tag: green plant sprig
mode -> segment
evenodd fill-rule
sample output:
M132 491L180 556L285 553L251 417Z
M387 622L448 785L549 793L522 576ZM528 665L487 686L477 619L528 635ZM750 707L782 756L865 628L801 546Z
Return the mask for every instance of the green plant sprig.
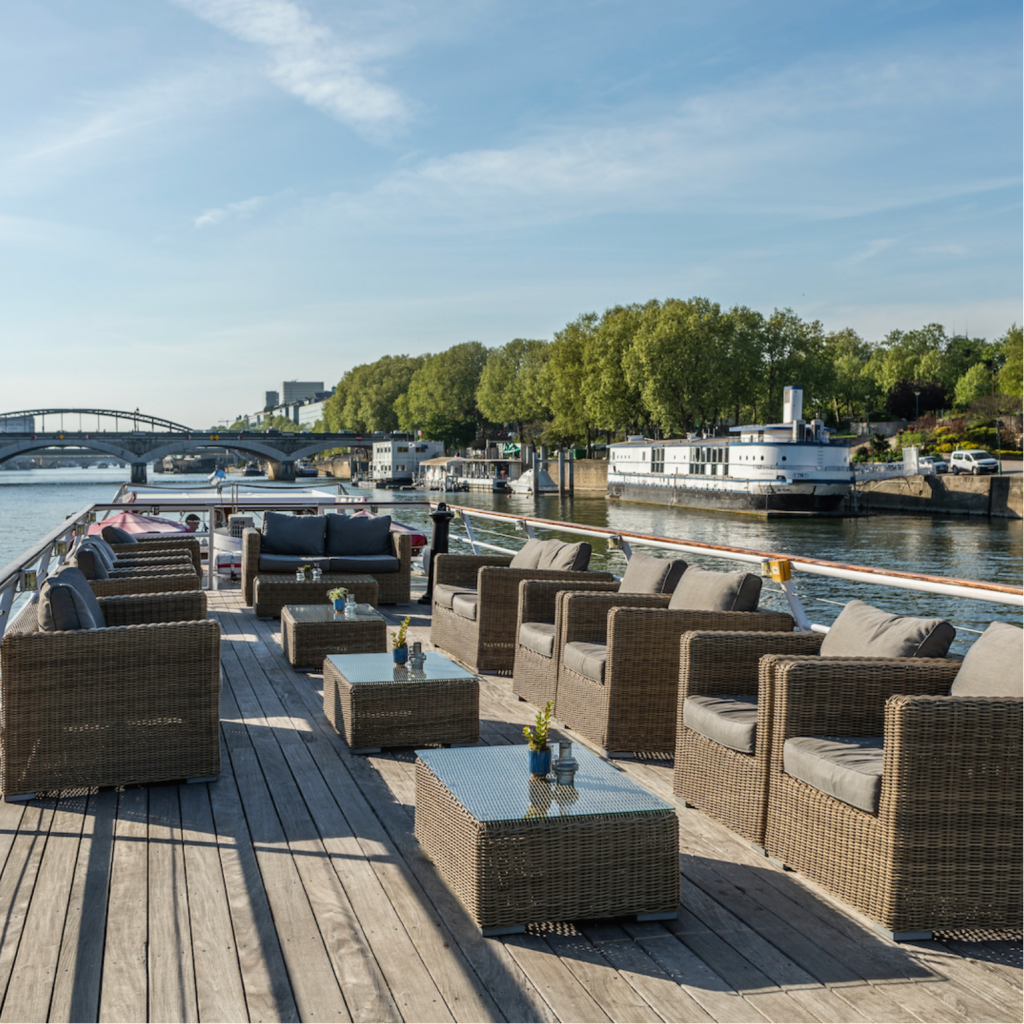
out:
M347 588L343 587L338 587L329 591L327 595L329 600L333 601L346 599L349 592Z
M410 617L406 616L400 625L398 630L391 633L394 648L402 648L407 646L407 632L410 621Z
M535 727L524 726L523 731L531 750L541 751L547 748L549 731L553 708L553 702L549 700L543 709L537 713Z

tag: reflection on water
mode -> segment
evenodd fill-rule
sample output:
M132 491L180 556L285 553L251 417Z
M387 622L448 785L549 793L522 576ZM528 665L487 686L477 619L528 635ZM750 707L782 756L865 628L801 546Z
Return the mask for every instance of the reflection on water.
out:
M1022 526L1021 521L967 517L874 516L852 519L762 519L623 502L607 502L598 494L566 499L468 492L449 496L454 504L768 552L782 553L897 570L1020 585L1022 572ZM65 519L93 502L109 501L127 476L124 467L107 470L66 469L0 473L0 568ZM799 591L814 622L831 623L838 611L838 605L855 596L893 611L947 617L959 626L982 629L993 619L1020 622L1019 611L1011 607L802 575L798 577ZM478 539L515 548L523 541L511 526L479 522L475 527ZM346 486L347 492L377 499L423 502L428 496L423 492L389 492ZM591 566L621 572L624 558L597 540ZM173 489L207 483L203 475L153 476L151 485ZM394 512L397 519L430 529L423 504ZM762 604L784 609L784 599L767 584ZM297 480L295 487L320 486L333 492L335 481ZM723 568L742 568L741 564L694 557L689 560ZM259 478L230 477L231 483L260 485ZM465 533L455 522L452 536ZM451 550L466 550L454 542Z

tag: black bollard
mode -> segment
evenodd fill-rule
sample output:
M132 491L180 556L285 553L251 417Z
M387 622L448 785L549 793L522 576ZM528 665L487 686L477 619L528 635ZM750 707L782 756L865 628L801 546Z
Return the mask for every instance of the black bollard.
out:
M439 554L448 553L449 533L450 523L454 516L445 503L441 501L436 509L429 514L433 524L433 528L430 546L425 554L429 553L427 569L427 581L426 590L419 600L419 604L430 604L432 600L432 592L434 576L434 558Z

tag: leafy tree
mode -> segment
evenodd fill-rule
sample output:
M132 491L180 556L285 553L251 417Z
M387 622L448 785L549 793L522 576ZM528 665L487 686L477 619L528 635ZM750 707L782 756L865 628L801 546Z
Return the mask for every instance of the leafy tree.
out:
M344 404L340 411L342 429L351 429L361 432L398 430L399 418L395 410L395 401L407 391L414 373L423 365L424 357L394 356L387 355L373 363L356 366L346 375Z
M278 415L271 416L265 415L260 425L256 429L261 430L274 429L289 433L296 433L302 431L300 425L294 422L286 416Z
M833 367L831 398L836 420L855 418L855 408L868 406L876 390L873 375L867 370L872 347L851 329L845 328L825 336L823 356Z
M584 437L589 452L592 439L593 424L588 406L589 388L587 380L588 363L592 355L598 320L596 312L582 315L555 334L554 339L549 345L543 383L546 401L554 417L547 434L557 443L568 443Z
M1000 391L1010 396L1022 397L1024 374L1024 344L1024 332L1020 326L1013 324L1005 336L996 343L1000 346L1002 363L998 379Z
M628 434L639 432L651 423L651 413L644 403L639 380L629 377L625 371L625 363L644 318L660 309L660 303L655 299L643 305L615 306L606 310L596 327L584 354L582 373L574 385L581 391L587 418L597 429L607 431L610 440L612 432L621 430Z
M891 416L914 421L922 414L946 408L949 400L945 387L939 383L921 383L914 381L902 381L897 383L887 397L886 407Z
M478 341L469 341L425 358L423 365L412 375L407 393L396 401L395 408L400 424L408 430L422 428L426 437L443 441L450 448L470 443L484 421L475 398L489 350Z
M805 323L789 308L775 311L764 323L758 338L760 354L758 397L754 418L769 421L782 415L783 387L791 384L803 387L808 405L823 406L821 394L827 392L827 387L822 388L824 335L819 322Z
M968 369L959 379L956 384L954 400L958 407L965 408L981 397L990 393L992 388L992 373L984 363L978 363Z
M484 417L498 424L515 423L520 444L525 442L524 424L546 418L551 414L546 399L544 370L548 355L549 342L539 340L515 339L505 345L491 351L482 371L477 391L477 404Z
M723 383L722 413L730 413L735 424L740 424L743 410L749 408L751 420L755 418L759 384L762 335L764 328L764 318L760 313L742 305L730 309L728 316L733 327L729 335L729 348L727 356L728 372Z

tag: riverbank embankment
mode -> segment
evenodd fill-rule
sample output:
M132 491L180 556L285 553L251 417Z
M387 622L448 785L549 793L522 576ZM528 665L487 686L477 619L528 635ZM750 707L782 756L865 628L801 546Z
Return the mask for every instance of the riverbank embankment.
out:
M1024 517L1024 475L1012 475L973 477L947 475L916 476L864 481L856 485L858 506L861 511L957 514L1017 519Z

